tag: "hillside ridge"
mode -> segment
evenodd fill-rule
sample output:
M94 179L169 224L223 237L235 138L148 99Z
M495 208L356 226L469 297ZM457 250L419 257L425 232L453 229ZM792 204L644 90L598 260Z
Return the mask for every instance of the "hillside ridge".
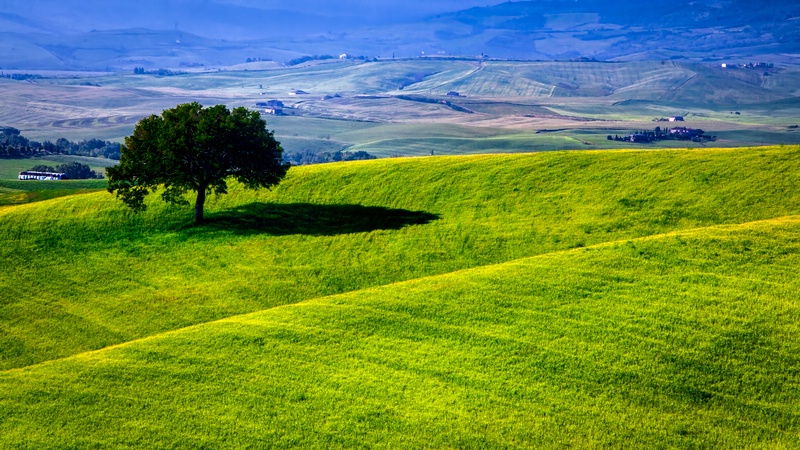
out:
M253 192L233 182L228 194L210 198L208 225L190 228L191 208L168 206L154 195L146 212L134 214L108 193L99 192L5 210L0 215L0 256L6 268L0 275L4 298L0 305L0 368L24 366L97 349L170 330L319 297L346 292L604 242L727 223L734 224L800 213L800 197L796 194L798 147L761 149L580 152L392 159L293 168L278 188Z
M782 225L800 222L800 215L791 215L736 224L720 224L683 230L678 230L630 239L622 239L604 242L587 246L560 250L521 258L499 263L461 269L450 272L411 279L324 296L311 298L294 303L279 305L243 314L239 314L166 331L97 349L69 355L64 357L41 361L30 365L0 370L0 374L22 372L36 367L45 366L63 361L76 360L141 343L159 339L188 331L213 325L235 322L244 322L248 317L286 308L304 307L355 294L413 285L429 280L444 279L472 272L499 271L506 267L523 265L527 262L575 253L610 247L626 243L647 242L675 237L687 237L697 235L705 231L747 229L767 224Z

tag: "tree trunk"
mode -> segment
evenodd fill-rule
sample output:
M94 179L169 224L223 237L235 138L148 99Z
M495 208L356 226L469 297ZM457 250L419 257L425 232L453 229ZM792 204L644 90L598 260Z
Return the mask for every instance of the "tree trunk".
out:
M206 187L204 186L199 188L197 192L197 197L195 207L195 224L198 225L204 223L204 215L203 213L206 196Z

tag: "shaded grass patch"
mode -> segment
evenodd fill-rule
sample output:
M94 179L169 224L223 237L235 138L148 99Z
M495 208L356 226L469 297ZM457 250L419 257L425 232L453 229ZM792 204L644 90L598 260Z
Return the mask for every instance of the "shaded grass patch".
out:
M424 225L440 218L437 214L373 206L351 205L322 205L306 203L283 204L254 202L226 210L209 214L204 225L194 228L192 232L200 232L204 228L228 231L239 234L252 234L287 235L300 234L314 236L327 236L341 234L363 233L380 230L396 230L411 225Z

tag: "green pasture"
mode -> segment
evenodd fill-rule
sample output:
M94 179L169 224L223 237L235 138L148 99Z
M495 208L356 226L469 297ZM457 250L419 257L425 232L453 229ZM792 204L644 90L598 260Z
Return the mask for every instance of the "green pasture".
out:
M89 165L92 170L103 172L106 168L116 164L118 161L102 158L85 157L62 155L51 155L46 157L34 158L4 159L0 159L0 181L11 180L17 180L20 172L28 170L37 165L46 165L54 167L58 165L73 162Z
M7 448L196 448L200 447L313 448L620 448L792 448L800 445L799 279L795 271L800 261L800 147L581 152L388 159L292 168L284 182L271 191L252 192L232 182L229 195L209 198L206 226L192 227L192 207L168 206L153 197L146 212L135 215L104 191L0 208L0 442Z
M229 195L211 198L207 205L209 225L191 228L191 207L166 206L155 197L146 213L135 215L104 191L0 209L0 255L4 268L0 275L5 300L0 311L0 367L9 369L73 355L196 324L314 298L567 249L697 227L766 219L798 213L798 147L776 148L593 152L562 152L516 155L398 159L292 168L286 180L274 190L254 193L232 183Z
M102 158L96 158L60 155L52 155L44 158L24 159L0 159L0 207L39 201L76 194L92 192L105 189L106 185L106 180L68 180L54 181L18 180L19 172L30 169L36 165L46 165L53 166L74 161L89 165L94 170L102 173L106 168L116 163L116 161Z
M800 260L800 219L796 216L753 223L694 229L637 239L621 240L306 301L213 322L43 364L0 372L0 435L5 446L27 448L246 448L794 448L800 445L800 327L799 279L795 273Z

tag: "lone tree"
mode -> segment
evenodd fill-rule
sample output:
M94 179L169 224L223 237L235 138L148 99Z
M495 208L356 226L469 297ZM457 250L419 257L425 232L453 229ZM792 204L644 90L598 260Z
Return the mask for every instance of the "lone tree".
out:
M164 111L161 116L153 115L138 122L132 135L125 138L125 144L121 148L120 164L107 169L108 190L137 212L145 209L144 198L151 192L163 187L162 197L164 201L179 204L189 204L184 195L188 191L196 191L195 223L200 225L204 221L203 210L207 193L227 194L226 179L232 176L249 188L269 187L278 184L285 175L289 166L281 160L283 150L257 112L252 112L241 106L230 111L222 104L206 108L195 102L180 105Z

